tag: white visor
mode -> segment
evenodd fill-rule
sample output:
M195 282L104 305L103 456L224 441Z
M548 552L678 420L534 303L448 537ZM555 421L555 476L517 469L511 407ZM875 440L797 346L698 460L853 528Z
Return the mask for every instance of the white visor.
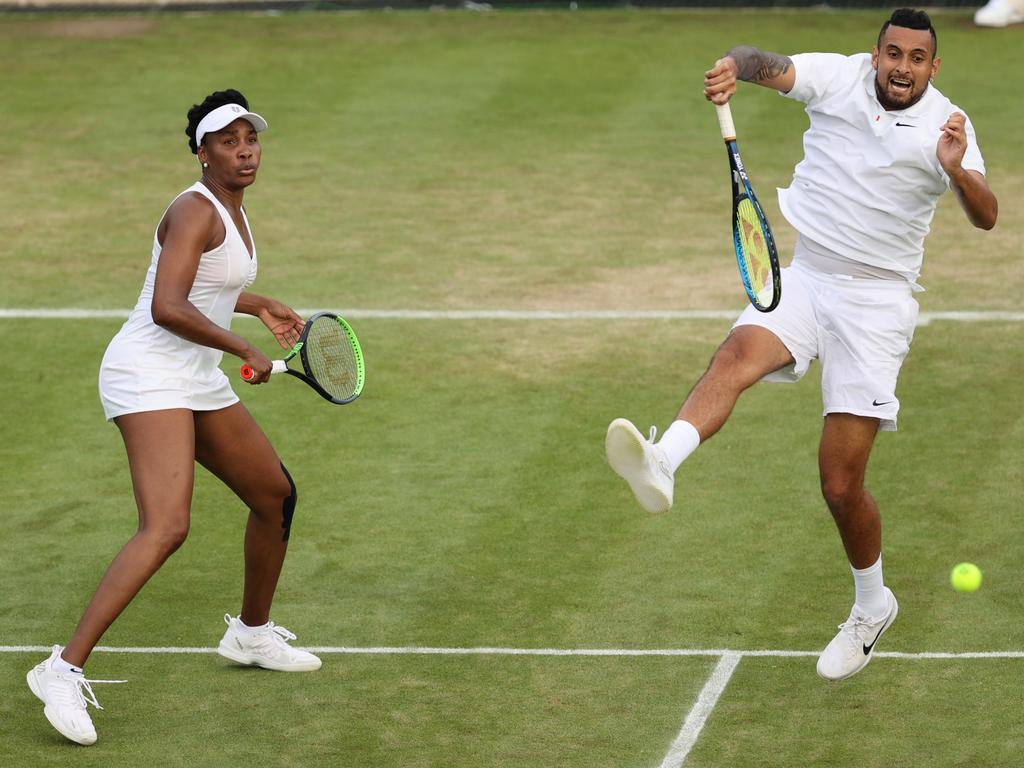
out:
M259 115L248 111L238 104L226 104L210 112L202 119L197 127L195 139L197 147L201 144L205 134L219 131L237 119L246 119L258 133L264 130L268 127L266 120Z

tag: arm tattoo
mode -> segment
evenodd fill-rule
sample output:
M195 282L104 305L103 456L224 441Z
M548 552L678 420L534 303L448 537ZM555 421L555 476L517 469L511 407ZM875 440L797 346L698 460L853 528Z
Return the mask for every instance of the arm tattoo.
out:
M792 60L787 56L766 51L750 46L737 46L728 51L726 55L732 58L736 63L739 71L737 76L740 80L757 83L772 79L787 72L792 66Z

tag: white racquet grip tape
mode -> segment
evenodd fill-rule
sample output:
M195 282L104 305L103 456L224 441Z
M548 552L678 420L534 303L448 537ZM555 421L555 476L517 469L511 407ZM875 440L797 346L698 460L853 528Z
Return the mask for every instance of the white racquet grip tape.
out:
M732 141L736 139L736 134L729 105L727 103L722 105L715 105L721 132L723 139L727 141Z
M276 374L286 372L288 369L287 363L283 360L272 360L272 366L271 373Z

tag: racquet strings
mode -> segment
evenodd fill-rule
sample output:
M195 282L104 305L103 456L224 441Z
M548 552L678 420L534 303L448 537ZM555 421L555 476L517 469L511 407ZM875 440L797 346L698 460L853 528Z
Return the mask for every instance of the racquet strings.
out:
M767 237L755 206L749 197L743 197L736 205L736 238L740 259L741 275L748 288L748 292L762 306L767 307L772 303L774 287L770 253Z
M307 374L333 397L339 400L345 400L355 395L359 382L358 356L350 340L337 319L326 316L313 320L304 345Z

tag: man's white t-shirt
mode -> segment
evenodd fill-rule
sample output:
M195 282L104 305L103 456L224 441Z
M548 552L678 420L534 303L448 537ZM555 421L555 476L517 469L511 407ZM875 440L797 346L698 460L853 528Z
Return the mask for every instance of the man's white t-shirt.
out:
M949 188L949 179L937 159L936 148L943 124L950 115L960 110L930 84L922 98L905 110L886 111L877 100L870 54L845 55L824 53L806 53L792 56L796 84L783 96L804 102L811 123L803 138L804 158L796 167L791 187L778 190L781 213L798 232L842 257L883 270L889 270L914 283L920 272L924 243L940 195ZM964 169L986 172L970 119L965 123L968 145L962 163Z

